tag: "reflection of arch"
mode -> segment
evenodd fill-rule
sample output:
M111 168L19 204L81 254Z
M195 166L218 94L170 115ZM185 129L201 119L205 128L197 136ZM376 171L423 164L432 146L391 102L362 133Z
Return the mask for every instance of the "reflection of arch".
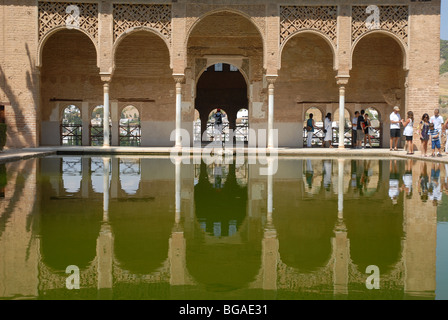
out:
M37 63L36 67L42 67L43 48L44 48L46 43L51 37L51 36L60 31L65 30L76 32L79 32L83 34L89 38L95 48L95 50L97 58L97 65L99 68L99 58L97 42L96 41L89 33L82 29L70 29L65 26L58 26L60 27L56 27L50 31L46 34L44 36L39 42L38 46L37 59Z
M395 206L387 206L387 209L378 210L378 206L372 206L371 199L357 199L357 206L363 210L350 211L344 212L344 218L347 228L350 241L350 256L353 262L361 273L365 272L367 266L372 265L377 265L381 271L381 274L385 274L391 271L396 263L400 261L403 249L402 246L402 240L405 236L403 230L403 207L402 202Z
M171 57L171 46L168 39L167 39L161 35L159 31L156 30L146 26L137 26L139 27L134 27L127 30L123 33L115 40L112 51L113 67L114 71L115 70L116 64L116 56L117 50L123 40L128 36L138 32L148 32L160 38L165 44L167 48L168 52L170 56L170 61L172 60ZM170 68L172 68L172 64L170 62Z
M139 201L117 201L109 210L110 224L112 228L114 236L114 250L115 256L121 268L135 274L150 274L158 270L168 258L169 246L169 241L174 223L174 214L166 214L170 211L167 206L160 207L161 201L153 198L147 197L145 198L140 198Z
M195 186L194 193L196 207L195 214L197 221L194 225L196 229L191 234L193 238L187 240L186 257L186 265L191 276L198 282L212 288L218 287L222 290L228 290L245 287L255 279L261 267L261 244L260 233L250 233L248 229L249 225L246 209L247 205L247 186L238 185L234 164L230 164L227 179L222 189L217 189L209 183L206 164L202 163L200 169L198 182Z
M366 37L367 37L373 34L382 34L386 35L396 41L399 46L402 52L403 62L402 61L403 69L404 70L408 70L408 52L407 45L398 37L392 32L387 30L372 30L365 33L356 39L352 45L352 47L350 55L350 70L352 69L352 65L354 53L359 42Z
M337 50L332 40L325 34L324 33L317 30L300 30L295 32L288 36L282 44L279 51L280 51L279 56L282 57L283 50L290 39L291 39L300 34L310 34L318 36L322 38L329 46L331 50L333 58L333 70L337 70L338 68L338 62L337 53L336 55ZM278 67L280 71L281 67L282 59L279 59L279 65Z
M97 241L100 232L102 217L102 202L98 201L85 201L80 205L79 199L61 196L53 188L50 181L51 175L42 175L41 194L39 216L39 234L42 258L45 264L53 269L64 272L68 265L75 265L82 269L87 268L97 255L96 247Z
M279 247L279 254L282 262L291 267L298 269L301 273L305 273L315 271L327 265L332 255L332 247L331 243L334 236L334 228L337 217L337 200L325 200L317 203L303 202L300 211L290 209L291 207L287 201L283 203L281 207L277 203L274 218L274 224L278 233ZM273 186L277 193L286 187Z
M231 9L225 8L227 9L218 9L209 11L197 18L197 20L192 24L187 32L185 39L184 46L184 52L187 52L189 40L193 31L200 23L210 16L220 13L228 13L238 15L243 17L247 19L253 26L257 31L261 39L261 42L263 46L263 63L264 67L266 63L266 49L265 42L262 31L252 19L252 17L243 12L237 10Z

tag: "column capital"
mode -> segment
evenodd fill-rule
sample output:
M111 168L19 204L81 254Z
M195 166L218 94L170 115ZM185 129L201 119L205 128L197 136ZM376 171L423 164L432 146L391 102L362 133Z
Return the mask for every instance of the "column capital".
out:
M350 76L348 75L340 75L336 76L336 81L339 86L346 86L348 83Z
M177 85L178 84L183 84L185 81L185 74L173 74L173 77Z
M277 79L278 77L278 75L272 74L267 74L266 76L265 74L266 81L267 81L269 85L273 85Z
M101 81L105 84L109 84L112 80L112 74L110 73L100 72Z

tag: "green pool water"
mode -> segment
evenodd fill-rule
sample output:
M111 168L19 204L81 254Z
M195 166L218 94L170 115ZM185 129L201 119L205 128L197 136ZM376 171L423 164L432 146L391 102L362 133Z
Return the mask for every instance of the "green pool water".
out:
M270 177L259 173L264 164L247 161L236 164L174 163L168 158L54 156L0 164L0 299L80 299L237 300L255 299L281 300L322 299L448 299L448 166L438 163L390 159L321 159L279 158L277 171Z

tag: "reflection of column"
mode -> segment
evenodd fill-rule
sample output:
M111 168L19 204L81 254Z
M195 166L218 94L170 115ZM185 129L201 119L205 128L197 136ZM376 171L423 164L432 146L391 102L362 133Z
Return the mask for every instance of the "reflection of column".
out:
M181 177L181 159L182 158L178 157L175 160L175 220L176 224L180 222L181 212L181 182L182 184Z
M186 77L182 74L175 74L174 77L176 84L176 122L175 127L176 131L175 146L180 148L182 146L181 135L182 112L181 105L182 107L182 82L184 81L184 77Z
M103 87L103 94L104 98L103 109L103 137L104 141L103 146L105 147L109 147L110 145L110 131L109 122L110 114L109 93L109 82L104 82Z
M343 208L344 188L344 159L338 159L338 217L339 219L343 219Z
M277 77L276 75L267 75L266 78L268 82L268 148L273 148L274 146L274 131L273 133L274 127L274 84Z
M347 237L347 232L343 218L344 170L344 159L339 159L338 162L338 221L335 227L335 236L333 239L333 247L335 260L334 263L334 275L333 282L335 295L348 293L348 276L349 254L349 241Z
M109 182L110 178L110 159L108 158L103 158L103 221L106 222L109 220L109 208L110 188Z
M110 225L107 223L102 223L100 234L97 240L97 254L98 289L112 289L113 285L113 251L114 241Z
M273 163L274 159L270 158L268 160L268 175L267 180L268 178L267 187L267 218L268 220L272 220L273 206Z
M339 148L342 149L344 148L344 143L345 111L345 87L348 82L348 76L338 76L337 79L337 83L339 86Z
M268 219L267 223L267 227L265 228L264 235L262 242L262 266L263 270L262 287L265 290L277 290L277 269L279 244L276 231L272 223L272 219Z

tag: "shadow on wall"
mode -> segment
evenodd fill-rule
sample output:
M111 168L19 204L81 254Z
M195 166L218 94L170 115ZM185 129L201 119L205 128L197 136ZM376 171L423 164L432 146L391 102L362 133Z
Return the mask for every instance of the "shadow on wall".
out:
M37 119L35 123L27 123L27 115L33 111L37 118L38 112L37 93L39 80L37 72L30 73L37 69L35 65L32 61L28 44L25 44L25 50L28 57L29 67L26 72L25 80L27 88L32 96L32 104L34 109L24 113L23 108L20 107L17 92L14 92L13 88L7 80L13 77L12 75L7 75L2 66L0 66L0 77L2 80L2 89L12 110L13 111L9 113L14 115L15 120L9 119L6 115L6 122L8 125L6 147L36 147L38 139L33 137L33 131L37 132Z

